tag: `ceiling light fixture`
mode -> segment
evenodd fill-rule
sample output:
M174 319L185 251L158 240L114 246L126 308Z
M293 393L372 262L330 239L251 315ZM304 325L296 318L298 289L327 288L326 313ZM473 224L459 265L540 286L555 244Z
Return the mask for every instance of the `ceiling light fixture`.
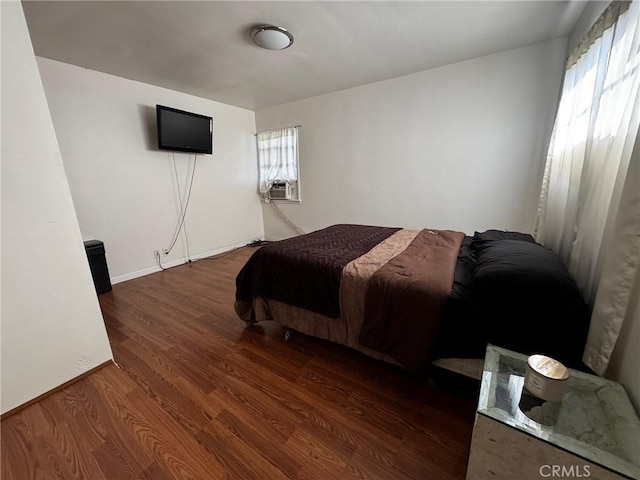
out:
M271 50L282 50L291 46L294 40L293 35L284 28L270 25L261 25L252 29L251 34L251 38L255 44L263 48Z

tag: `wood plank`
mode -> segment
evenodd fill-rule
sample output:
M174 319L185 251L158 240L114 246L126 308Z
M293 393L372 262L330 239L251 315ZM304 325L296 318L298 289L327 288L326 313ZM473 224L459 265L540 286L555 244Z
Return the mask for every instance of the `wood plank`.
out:
M85 479L89 478L99 480L103 479L107 480L92 454L90 446L83 443L83 438L82 433L72 429L68 422L61 422L57 420L64 416L53 398L50 397L41 402L43 409L54 419L55 426L51 432L46 432L40 437L48 446L53 455L58 459L62 468L66 473L64 478L71 479Z
M138 476L138 480L169 480L173 477L167 475L158 464L159 463L154 462L153 464L146 469Z
M2 448L0 478L5 479L28 479L43 478L42 475L38 475L38 470L43 466L40 462L41 458L34 458L36 453L35 440L28 425L25 421L24 417L27 410L23 411L3 420L0 431L0 439ZM36 404L31 407L40 407Z
M247 479L272 479L276 480L290 478L286 473L276 467L256 450L251 443L246 442L232 434L221 425L216 426L210 425L197 434L197 438L203 447L215 458L226 467L230 478ZM220 433L220 428L224 429L227 433Z
M130 392L135 394L141 389L148 398L153 400L172 416L181 427L195 434L208 422L207 416L199 409L195 403L169 380L131 351L125 348L119 348L117 359L129 377L135 381L140 388Z
M228 410L224 410L215 418L237 437L253 447L252 448L261 454L267 461L286 474L289 478L294 478L301 466L284 446L286 440L281 439L276 432L258 418L250 414L246 414L242 409L237 409L238 417Z
M287 445L297 452L301 460L309 471L317 472L318 478L353 479L361 479L365 478L363 473L354 462L352 462L349 456L344 454L336 449L329 448L313 436L302 430L298 429L293 434L291 438L287 441Z
M192 435L177 426L170 415L152 400L141 392L133 391L126 396L134 409L148 421L152 428L144 432L142 444L146 446L149 452L153 452L154 458L165 472L176 478L187 480L209 479L213 480L226 478L226 471L223 465L211 458Z

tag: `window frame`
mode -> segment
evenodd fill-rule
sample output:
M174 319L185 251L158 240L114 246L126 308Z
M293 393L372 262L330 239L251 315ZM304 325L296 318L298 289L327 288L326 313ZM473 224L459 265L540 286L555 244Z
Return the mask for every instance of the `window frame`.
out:
M265 130L256 133L255 137L256 141L256 155L258 171L258 192L262 200L266 202L287 203L301 203L302 199L301 192L300 150L299 145L300 125L295 125L275 129ZM262 166L260 153L265 150L260 148L260 135L275 132L288 130L289 129L296 129L294 149L295 153L296 180L292 182L288 182L292 189L292 195L290 199L272 199L269 195L269 191L265 192L261 192ZM282 179L273 179L276 181L287 181Z

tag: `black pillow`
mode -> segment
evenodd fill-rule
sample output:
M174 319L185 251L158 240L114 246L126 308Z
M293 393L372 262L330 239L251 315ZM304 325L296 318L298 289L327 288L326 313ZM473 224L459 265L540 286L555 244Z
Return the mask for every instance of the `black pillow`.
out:
M488 241L475 246L476 253L475 286L485 287L490 286L511 290L526 286L533 290L522 293L528 296L543 293L555 296L574 295L579 292L575 283L560 258L550 250L539 244L532 242L511 239Z
M532 243L536 243L532 235L524 233L498 230L487 230L483 232L475 232L473 239L473 248L476 249L481 246L486 244L488 242L498 240L514 240Z
M535 242L516 240L491 240L476 246L476 266L473 284L473 295L476 318L488 336L487 341L528 354L533 353L545 353L573 365L578 363L583 349L589 322L589 313L579 289L560 258L550 250Z

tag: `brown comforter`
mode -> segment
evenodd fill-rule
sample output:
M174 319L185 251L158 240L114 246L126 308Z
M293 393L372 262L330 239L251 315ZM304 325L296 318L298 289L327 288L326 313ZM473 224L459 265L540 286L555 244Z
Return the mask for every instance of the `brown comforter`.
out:
M368 345L410 369L419 370L427 365L444 303L451 289L458 250L465 234L450 231L391 229L353 225L336 225L313 233L267 245L255 253L237 277L236 311L243 320L251 322L274 318L269 305L290 305L320 314L319 318L342 317L346 333L339 335L339 343L366 350Z
M374 273L369 280L366 292L363 323L359 337L360 344L389 355L403 365L412 370L420 370L427 367L431 359L431 348L448 296L451 291L458 252L464 236L461 232L437 230L422 230L402 253L393 258Z
M394 228L357 225L339 224L309 234L291 238L266 245L254 254L240 272L236 280L236 302L249 302L258 296L277 300L334 318L340 315L339 296L342 271L348 263L366 253L378 244L400 229ZM253 316L246 321L256 320Z

